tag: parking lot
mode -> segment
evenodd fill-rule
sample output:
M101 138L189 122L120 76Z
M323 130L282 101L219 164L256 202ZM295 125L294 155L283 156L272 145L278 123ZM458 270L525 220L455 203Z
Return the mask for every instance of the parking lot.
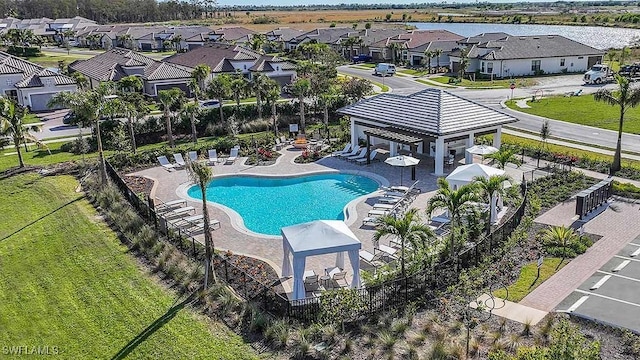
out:
M556 310L569 312L577 316L595 320L604 323L629 329L640 334L640 235L629 243L559 304ZM627 224L627 226L637 226L637 224Z

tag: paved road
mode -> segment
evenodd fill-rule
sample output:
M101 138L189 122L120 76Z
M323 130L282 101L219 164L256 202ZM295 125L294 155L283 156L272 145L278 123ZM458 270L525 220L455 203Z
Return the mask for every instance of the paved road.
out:
M38 116L44 124L41 129L42 131L33 134L39 139L44 139L64 137L78 137L78 127L73 125L67 125L63 123L63 117L69 110L57 110L38 114ZM89 128L82 129L83 134L91 133Z
M507 109L503 109L500 104L504 100L508 99L511 95L511 89L469 89L447 88L447 90L491 107L502 110L517 117L520 121L510 126L516 129L539 133L544 118ZM615 149L617 141L617 132L549 119L552 136L557 138ZM581 75L568 75L543 78L539 84L530 88L515 89L513 94L514 98L525 98L533 95L562 94L582 89L584 94L594 93L601 88L613 89L617 85L613 84L596 86L582 84ZM435 86L431 86L416 82L412 77L401 76L385 77L385 84L392 88L393 93L408 94L430 87L443 88ZM640 153L640 135L624 134L622 148L626 151ZM344 66L339 68L339 72L360 76L374 81L381 82L379 76L374 76L372 70L365 70Z

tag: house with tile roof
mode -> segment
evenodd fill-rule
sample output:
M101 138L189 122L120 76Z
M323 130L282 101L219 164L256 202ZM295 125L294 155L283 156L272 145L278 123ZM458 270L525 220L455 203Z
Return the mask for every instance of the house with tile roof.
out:
M60 92L65 91L76 92L77 88L75 81L69 77L47 69L41 66L11 55L4 52L0 52L0 90L5 97L14 99L21 105L28 108L33 112L39 111L48 110L47 103L54 95Z
M457 41L464 38L459 35L446 30L412 30L402 34L375 42L370 47L370 55L375 60L384 61L393 59L393 55L391 50L392 44L396 44L401 49L398 55L404 60L412 64L415 62L413 56L419 57L419 50L415 49L422 49L426 44L447 41ZM422 60L422 58L415 58L416 63Z
M80 72L88 78L90 87L93 88L106 81L118 81L124 77L132 75L140 77L143 83L143 93L152 97L156 97L159 91L174 88L181 88L189 97L190 93L188 86L191 76L191 69L174 64L156 60L132 50L120 48L115 48L86 60L77 60L69 65L69 72Z
M441 89L430 88L410 95L383 94L362 100L354 104L338 109L339 113L350 117L351 129L351 142L354 146L365 140L368 146L387 147L391 156L396 156L399 149L403 149L413 153L433 157L435 162L434 173L438 176L444 175L444 158L450 154L464 154L466 148L473 146L475 137L480 135L493 134L493 146L500 147L502 126L518 121L515 117Z
M341 48L340 42L341 38L347 38L350 36L358 36L359 31L349 28L341 28L336 27L332 28L320 28L304 33L285 42L284 49L288 51L295 50L300 45L304 43L310 42L323 43L328 45L338 52L340 52L342 47Z
M476 43L466 48L468 60L467 73L477 72L486 77L495 77L499 78L545 74L584 72L596 63L601 63L605 52L559 35L535 35L533 36L508 36L502 39ZM450 65L453 72L458 72L462 54L458 51L450 54Z
M292 82L295 77L295 65L291 63L274 56L263 55L250 49L238 45L218 43L213 43L200 47L196 48L185 53L178 53L162 60L169 63L193 69L200 64L207 64L212 70L212 76L223 73L230 74L235 74L240 73L250 80L255 73L261 73L275 80L282 86L286 85Z
M239 26L233 27L225 27L219 28L209 32L209 40L214 42L233 43L239 45L244 45L250 40L252 35L257 33L255 31Z
M359 33L348 33L337 40L337 44L341 47L340 52L345 58L350 59L354 56L362 54L369 54L371 45L380 41L406 33L406 30L402 29L364 29L357 32ZM359 42L353 47L347 45L349 37L355 37Z

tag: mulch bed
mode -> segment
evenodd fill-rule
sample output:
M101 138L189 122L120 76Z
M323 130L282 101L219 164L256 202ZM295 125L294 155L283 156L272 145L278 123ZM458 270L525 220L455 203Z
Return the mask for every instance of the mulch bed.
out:
M122 178L130 189L137 194L143 194L148 197L151 193L154 184L153 180L144 177L136 176L122 176Z

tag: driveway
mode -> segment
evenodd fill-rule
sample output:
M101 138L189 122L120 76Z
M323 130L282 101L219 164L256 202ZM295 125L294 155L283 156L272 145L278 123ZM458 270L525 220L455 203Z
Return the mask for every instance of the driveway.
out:
M63 123L63 117L68 113L69 109L65 109L61 110L54 110L35 114L44 124L41 129L41 131L34 134L38 139L43 140L54 138L67 137L69 138L78 136L78 127L74 125L68 125ZM83 134L87 134L91 132L90 128L85 128L81 130Z

